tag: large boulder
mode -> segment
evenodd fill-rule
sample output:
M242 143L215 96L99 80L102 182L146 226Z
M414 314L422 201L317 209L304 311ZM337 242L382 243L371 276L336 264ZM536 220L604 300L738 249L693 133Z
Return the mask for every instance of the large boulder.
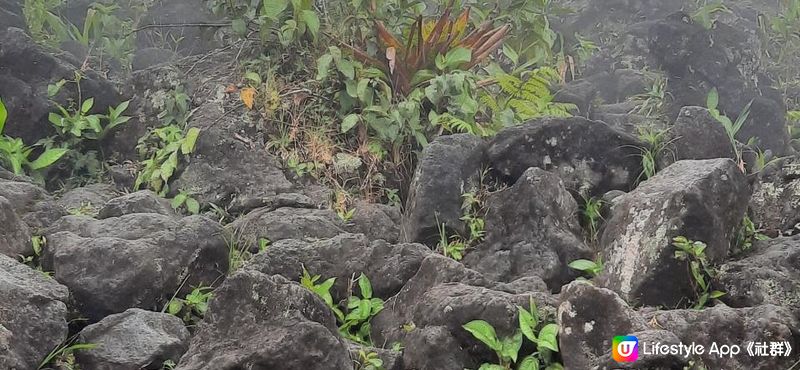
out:
M0 28L0 94L7 109L9 118L4 131L6 135L22 138L25 143L29 145L56 132L48 120L48 115L55 107L48 97L47 86L60 80L74 80L76 71L83 75L80 84L83 99L95 98L92 113L106 113L109 106L116 106L121 101L120 96L111 83L92 71L79 71L80 66L71 64L50 54L41 46L35 43L23 30L16 28ZM79 97L74 84L68 84L53 98L64 106L68 100L75 100Z
M47 354L64 341L68 336L66 303L70 293L66 287L47 277L43 274L17 262L11 258L0 254L0 368L14 370L36 369Z
M586 282L573 282L564 288L560 297L561 301L558 310L559 338L559 348L564 360L563 365L570 369L590 369L597 365L597 359L603 356L612 346L612 340L614 336L624 335L648 328L644 320L615 293L610 290L596 287Z
M132 308L121 313L108 316L99 322L88 326L79 333L79 342L94 344L94 348L76 353L76 363L85 369L102 370L137 370L145 368L160 368L165 361L170 360L175 364L188 347L190 335L181 319L173 315Z
M570 118L547 118L537 119L523 125L508 128L502 131L491 141L487 152L491 168L509 183L515 183L529 167L536 167L556 173L563 179L567 188L576 193L593 196L600 195L611 190L630 191L643 170L639 154L644 144L633 136L613 129L604 123L585 119L581 117Z
M299 285L279 276L268 276L256 271L242 270L231 276L215 291L204 319L197 328L187 352L182 358L176 370L217 369L273 369L300 370L353 369L347 346L339 336L333 313L319 297Z
M674 310L647 312L643 313L644 319L653 325L672 332L685 344L692 343L703 345L706 350L695 362L703 364L707 369L746 369L761 370L790 368L798 359L797 349L800 344L799 324L797 317L788 309L772 305L767 305L745 308L731 308L724 305L719 305L702 310ZM767 343L768 348L770 343L788 343L792 350L790 356L749 356L746 349L750 343ZM712 345L739 345L741 353L735 356L723 356L709 352Z
M686 298L694 295L692 282L685 263L674 258L673 238L679 236L707 243L706 256L710 263L717 263L728 256L731 240L745 213L750 192L746 178L731 159L713 159L698 161L687 160L677 162L642 184L635 190L623 196L615 203L612 216L606 224L601 240L606 268L600 278L601 284L620 294L627 302L645 305L676 307Z
M766 304L776 304L793 310L796 315L800 313L800 252L800 237L796 236L789 238L780 238L771 240L755 242L753 248L746 257L726 263L720 266L716 281L726 294L722 299L728 304L734 307L748 307Z
M324 279L335 277L336 282L332 290L334 297L345 298L352 278L362 273L371 280L374 296L386 299L396 294L417 271L423 259L432 252L426 246L418 244L403 244L393 245L381 239L370 243L366 236L359 234L341 234L333 238L311 243L298 240L283 240L270 245L267 251L256 255L247 268L256 270L269 275L281 275L290 280L297 280L302 275L304 267L311 275L319 275Z
M473 320L483 319L493 325L500 337L511 335L518 328L517 307L528 307L532 298L541 309L553 315L556 300L547 292L527 289L519 290L492 281L454 261L440 255L432 254L425 259L417 273L398 294L386 302L385 307L372 321L372 339L374 343L401 343L405 345L403 360L405 368L432 370L436 369L455 370L478 367L481 363L493 361L495 355L463 329L463 325Z
M682 107L677 119L670 128L665 139L668 143L668 150L664 153L667 164L686 159L695 160L722 158L735 158L733 148L722 124L711 116L710 112L703 107Z
M67 211L59 205L53 199L43 188L25 180L26 179L12 178L10 179L0 179L0 196L4 197L11 202L11 206L17 214L31 230L32 234L38 234L45 228L62 217L67 214Z
M54 278L70 288L80 312L93 323L110 314L122 312L129 308L160 309L176 294L183 297L192 287L212 285L220 280L228 270L228 248L223 237L223 230L218 223L200 216L191 216L179 220L158 214L133 214L100 220L77 216L66 216L48 230L46 246L42 261L43 268L54 272Z
M18 216L13 208L12 204L7 198L0 196L0 225L3 225L0 229L0 253L13 258L30 255L32 251L31 246L31 232L27 226Z
M283 193L290 193L295 187L286 177L277 159L264 150L254 150L221 130L212 127L203 129L198 139L194 154L186 167L171 185L171 189L191 191L194 198L204 204L215 204L221 207L228 207L229 212L243 213L259 207L268 206L274 198Z
M68 211L74 213L88 209L95 211L102 207L108 201L120 195L113 185L107 184L99 183L85 186L69 190L58 199L57 203Z
M310 241L330 238L345 232L345 226L333 210L327 209L283 207L276 209L266 207L254 210L234 221L228 227L235 236L240 248L257 246L260 239L266 239L275 242L286 239L305 240Z
M574 260L591 257L592 251L583 241L580 227L576 216L579 211L577 204L560 179L555 174L536 168L530 168L519 177L514 185L489 196L486 202L487 213L485 219L486 236L484 241L468 252L464 259L464 264L494 280L508 282L526 276L539 276L554 290L577 276L575 271L566 266Z
M469 134L441 136L424 148L411 183L403 217L401 240L411 242L422 242L428 244L438 241L439 229L443 223L448 229L460 234L466 233L467 227L462 220L462 194L478 190L484 158L485 143L479 138Z
M753 194L750 200L750 207L752 218L758 228L773 236L780 235L784 233L797 233L796 227L800 222L800 161L794 157L782 161L777 168L767 168L754 186Z
M176 212L171 206L168 200L159 196L150 190L142 190L111 199L99 210L98 215L99 219L118 217L129 214L144 213L150 213L168 216L175 216Z

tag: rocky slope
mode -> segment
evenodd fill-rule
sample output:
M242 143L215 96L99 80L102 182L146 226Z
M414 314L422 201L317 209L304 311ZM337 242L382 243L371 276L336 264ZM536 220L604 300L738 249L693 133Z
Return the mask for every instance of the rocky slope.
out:
M798 159L787 134L784 95L753 61L759 53L755 33L758 12L771 12L769 2L741 1L710 30L685 15L683 1L572 1L565 2L577 10L552 26L563 32L595 35L602 48L578 78L559 90L558 100L577 104L574 118L539 118L484 139L464 134L439 137L422 151L402 207L360 202L347 220L329 208L329 189L287 172L265 146L263 132L225 89L236 69L231 62L246 45L226 45L196 29L186 34L173 55L140 37L132 74L123 82L89 71L85 74L82 94L98 97L94 107L101 111L130 98L134 119L102 145L119 160L111 170L113 183L89 185L53 195L31 179L0 169L0 369L32 370L63 343L90 343L70 360L82 369L366 369L364 353L376 353L385 369L461 370L497 360L495 354L462 327L472 320L487 320L502 339L519 330L519 309L535 302L545 321L558 324L558 361L567 369L785 369L797 364L796 350L787 356L639 354L638 362L620 365L611 358L612 338L632 334L644 342L746 345L751 342L781 342L800 349L800 202ZM5 133L34 143L52 131L46 114L54 108L46 87L82 68L78 57L67 52L54 53L36 45L23 29L25 24L18 2L0 0L0 94L12 118ZM158 99L179 84L186 84L194 110L188 126L203 129L195 150L173 179L173 190L190 187L207 212L187 217L150 190L132 191L134 178L125 165L136 158L136 142L156 120ZM371 345L357 344L339 331L340 322L324 298L299 284L304 272L334 280L329 289L334 303L354 295L385 301L360 335L371 338ZM752 156L739 163L724 131L706 107L706 93L713 87L719 90L720 109L733 116L751 102L750 115L739 134L741 142L753 137L778 160L756 172ZM441 232L470 233L470 223L464 219L463 194L485 192L485 234L457 261L436 252ZM675 237L705 242L701 261L717 271L703 279L725 294L694 310L699 288L688 261L676 258ZM657 152L658 173L645 180L640 148L647 148L636 129L653 125L668 128L667 149ZM215 18L187 0L159 3L146 13L158 21L205 22ZM633 111L629 99L647 93L655 74L668 79L664 116L656 119ZM582 211L588 198L604 199L595 237L588 236ZM210 291L211 300L171 315L171 301ZM746 216L769 238L751 238L749 246L736 243ZM599 258L605 265L595 278L569 266L574 260ZM363 273L371 282L369 297L356 279ZM37 261L46 275L21 261ZM526 342L522 351L534 352L533 343ZM67 91L55 101L71 99ZM36 240L47 240L40 252Z

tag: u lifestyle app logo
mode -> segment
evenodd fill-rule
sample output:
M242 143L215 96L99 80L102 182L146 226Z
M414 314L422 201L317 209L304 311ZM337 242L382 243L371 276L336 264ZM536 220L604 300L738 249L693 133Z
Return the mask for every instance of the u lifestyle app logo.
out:
M628 362L635 362L638 358L639 345L637 336L614 336L612 343L612 356L615 361L619 363Z

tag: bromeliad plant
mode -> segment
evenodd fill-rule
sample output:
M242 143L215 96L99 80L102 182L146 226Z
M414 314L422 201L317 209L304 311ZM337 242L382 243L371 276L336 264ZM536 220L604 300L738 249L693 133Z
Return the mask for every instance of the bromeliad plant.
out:
M485 363L480 366L479 370L536 370L540 369L553 370L563 369L562 365L555 360L554 355L559 351L557 337L559 329L558 325L554 323L545 323L541 321L540 314L532 298L528 309L518 306L518 317L519 327L510 337L499 338L493 326L484 320L475 320L463 325L464 329L496 353L498 360L497 364ZM520 352L524 336L535 345L536 352L520 358Z

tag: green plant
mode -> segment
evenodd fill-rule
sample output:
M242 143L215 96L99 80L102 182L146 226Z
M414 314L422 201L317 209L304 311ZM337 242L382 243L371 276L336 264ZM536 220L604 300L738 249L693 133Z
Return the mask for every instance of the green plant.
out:
M384 303L382 299L372 296L372 286L367 276L362 273L356 280L362 297L352 295L348 298L347 305L347 312L342 321L339 331L345 337L361 344L371 344L370 333L371 326L370 320L384 308Z
M45 148L42 150L36 148L41 145L28 146L19 138L12 138L3 134L8 114L4 103L0 99L0 164L9 169L17 175L25 175L26 173L34 177L38 181L43 182L41 171L51 166L67 153L68 149L64 148ZM39 153L35 159L30 159L35 152Z
M467 243L471 244L482 241L485 235L485 222L484 218L486 213L483 196L485 194L473 192L467 192L462 195L462 204L461 208L463 215L460 219L462 221L466 224L469 234L466 239Z
M46 238L42 236L35 235L31 237L31 242L33 254L28 256L20 255L19 258L22 263L40 272L46 276L50 277L52 274L52 272L45 272L42 267L40 260L42 253L44 247L46 243Z
M705 251L707 247L705 243L698 241L692 241L682 236L673 238L673 246L677 249L674 253L674 258L680 261L684 261L688 262L689 276L693 283L696 296L696 300L693 309L700 309L704 308L710 299L716 299L725 295L725 291L711 290L710 281L715 275L715 272L708 263Z
M443 222L439 227L440 240L437 249L446 257L452 258L453 260L460 261L463 257L467 248L466 243L458 236L447 237L446 225Z
M637 183L655 176L658 170L659 158L669 151L669 147L670 141L666 139L667 130L658 130L650 128L640 128L638 138L646 144L646 146L637 148L640 152L640 156L642 161L642 172L637 179Z
M192 114L190 107L191 99L182 86L178 86L167 93L164 97L163 102L159 102L160 104L161 110L158 115L161 122L162 126L176 125L185 128Z
M59 133L61 135L69 134L78 139L99 140L103 139L109 132L118 126L130 120L130 117L121 115L129 106L129 101L122 102L116 107L109 107L109 112L107 115L93 114L88 114L94 104L94 98L90 98L81 102L80 109L74 110L71 114L68 109L56 103L59 113L50 113L49 120ZM105 125L102 124L103 120L107 122Z
M97 347L97 345L88 343L75 343L77 336L76 335L69 338L50 352L42 361L37 368L39 370L78 370L75 359L74 353L78 351L84 351L93 349Z
M165 360L162 364L161 370L174 370L177 366L177 364L172 360Z
M568 264L569 267L582 272L587 275L591 278L598 276L604 269L604 265L602 261L602 257L598 255L594 261L583 259L574 260Z
M353 217L355 214L356 209L354 208L350 208L352 209L345 209L337 210L337 215L341 221L345 222L346 223L350 221Z
M321 275L311 275L303 265L303 274L300 281L301 285L322 298L327 305L334 313L337 318L341 321L343 321L344 315L343 313L334 302L330 290L333 286L335 284L336 278L330 278L318 284L317 282L321 279Z
M553 67L542 67L523 73L521 78L501 71L493 78L499 89L493 93L488 87L484 89L479 99L489 111L489 115L495 120L495 130L505 127L509 127L524 121L543 116L570 117L577 108L574 104L553 102L554 97L551 91L551 86L557 83L560 79L558 72Z
M368 352L362 349L360 349L358 354L359 358L356 362L356 370L386 370L383 366L383 360L379 358L378 354L372 351Z
M589 197L583 196L584 203L581 212L585 226L586 225L589 236L589 241L595 244L598 240L598 235L600 223L603 219L602 214L602 210L605 203L601 198Z
M718 0L710 2L707 0L703 0L703 4L698 6L700 7L692 14L692 19L697 23L701 24L706 30L711 30L715 21L714 16L716 13L725 12L731 13L730 9L723 5L722 0Z
M187 211L191 214L195 215L200 212L200 206L199 202L195 199L191 197L191 194L181 189L178 194L170 202L173 209L178 210L182 207L185 207Z
M762 233L761 230L757 229L755 224L749 216L745 215L740 226L735 236L735 240L734 244L739 252L744 252L750 249L754 241L757 240L761 241L770 239L769 237Z
M172 124L167 126L156 128L140 139L137 148L142 159L141 163L143 167L139 173L133 187L139 189L142 185L146 185L160 195L165 196L169 191L169 181L179 166L181 157L189 155L194 151L196 142L201 130L193 126L185 131L176 125Z
M314 1L308 0L215 0L212 4L212 9L216 14L225 13L234 18L232 25L233 30L241 36L247 35L249 25L256 25L262 41L266 42L275 37L282 45L287 46L306 36L312 40L316 40L320 31L320 19L314 8Z
M208 308L208 302L213 296L212 287L196 287L188 294L183 299L174 297L168 302L166 309L167 313L180 317L187 324L193 324L201 320L205 314Z
M719 96L718 92L716 88L714 88L707 94L707 107L712 116L719 122L722 124L729 139L731 145L735 154L735 159L744 173L744 168L742 158L742 154L737 141L736 136L743 126L747 119L750 113L750 108L752 104L752 100L742 109L735 122L723 114L718 110Z
M636 105L636 107L631 113L643 115L651 117L663 114L667 101L667 79L659 75L655 79L647 92L633 96L631 99Z
M519 326L513 334L504 338L499 338L493 326L484 320L474 320L462 326L464 329L481 342L494 351L498 359L498 364L485 363L478 370L533 370L545 367L550 370L563 369L561 365L553 360L553 354L558 352L558 344L557 337L559 328L557 324L551 323L542 323L538 309L531 298L529 311L522 307L518 307L518 316ZM521 358L520 350L525 337L536 346L536 352Z
M83 202L80 206L67 209L67 211L70 215L79 216L84 216L95 217L99 211L99 208L95 206L89 202Z

